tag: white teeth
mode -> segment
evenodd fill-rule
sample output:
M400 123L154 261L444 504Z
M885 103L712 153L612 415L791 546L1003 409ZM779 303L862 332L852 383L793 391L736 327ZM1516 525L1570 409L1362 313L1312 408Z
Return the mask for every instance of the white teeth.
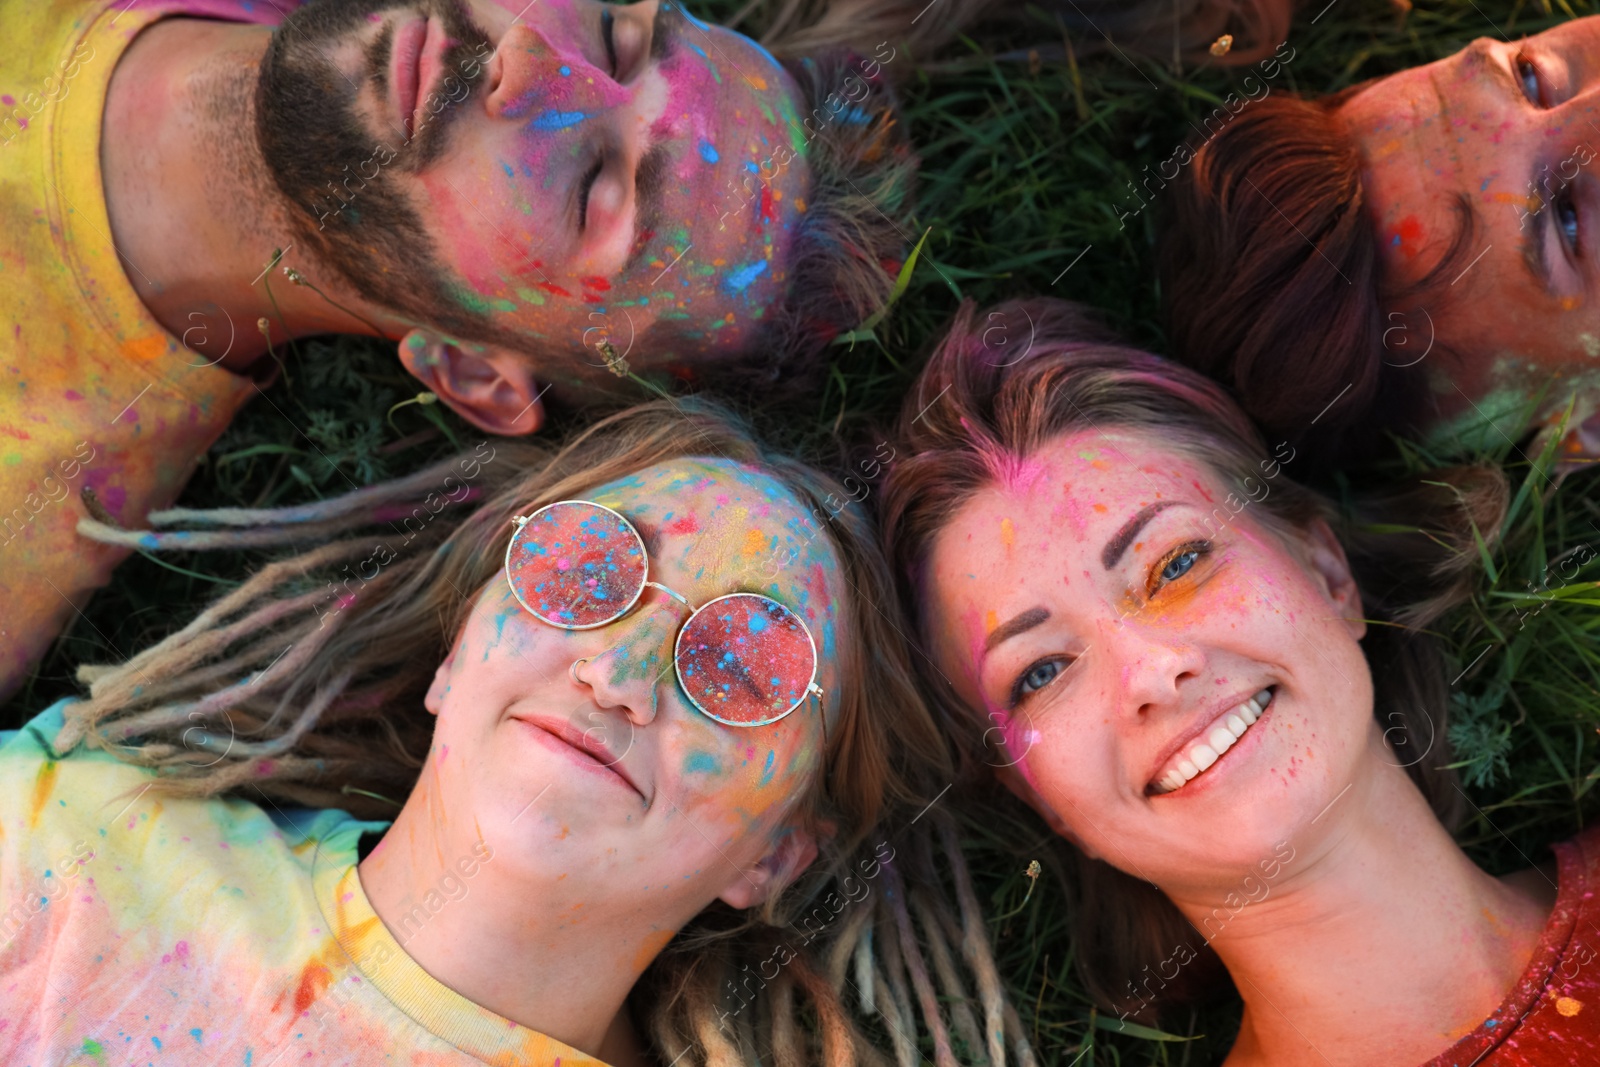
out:
M1263 689L1239 705L1213 726L1211 730L1185 753L1177 757L1163 776L1156 781L1154 793L1170 793L1180 788L1216 762L1260 717L1273 698L1271 689Z

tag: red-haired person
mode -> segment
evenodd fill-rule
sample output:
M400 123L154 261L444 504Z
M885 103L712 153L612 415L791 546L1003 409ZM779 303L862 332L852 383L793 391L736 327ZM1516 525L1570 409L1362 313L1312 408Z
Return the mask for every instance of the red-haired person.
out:
M1575 464L1600 455L1600 266L1596 260L1600 199L1600 18L1579 18L1526 38L1483 37L1445 59L1369 81L1320 100L1277 94L1253 104L1202 143L1170 194L1172 210L1161 255L1173 355L1225 382L1269 434L1291 435L1331 462L1370 454L1388 429L1419 435L1440 449L1471 449L1520 438L1531 419L1547 426L1578 396L1561 454Z
M235 0L52 0L0 8L0 40L28 43L0 55L0 426L0 698L17 686L63 624L127 551L78 538L85 489L124 527L171 503L206 450L273 366L268 347L308 333L361 332L394 342L400 364L465 419L494 434L527 434L544 421L544 406L638 388L612 372L667 373L699 382L807 389L832 336L859 323L889 296L913 159L895 133L890 94L864 61L837 53L782 64L747 37L701 22L671 0L614 5L588 0L316 0L303 6ZM824 103L847 80L853 109Z

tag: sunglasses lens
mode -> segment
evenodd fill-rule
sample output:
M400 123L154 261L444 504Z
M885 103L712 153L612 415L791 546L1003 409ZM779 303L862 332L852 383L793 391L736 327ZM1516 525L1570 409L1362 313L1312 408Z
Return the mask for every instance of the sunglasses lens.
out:
M782 718L802 702L816 670L816 653L810 636L798 617L776 601L756 594L735 594L715 600L694 614L679 634L676 649L677 670L685 692L700 710L717 721L740 726L762 725Z
M507 560L507 575L514 593L527 610L546 623L569 628L598 626L619 617L637 598L645 583L647 562L643 544L623 517L592 504L564 502L545 507L533 515L514 536Z

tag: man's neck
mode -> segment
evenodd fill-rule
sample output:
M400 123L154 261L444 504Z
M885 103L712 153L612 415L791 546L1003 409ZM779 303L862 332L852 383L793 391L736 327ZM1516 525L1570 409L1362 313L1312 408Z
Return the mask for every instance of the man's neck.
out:
M258 323L267 320L275 344L294 336L331 332L372 333L370 325L334 307L311 289L291 284L281 268L291 264L341 304L361 310L361 301L318 273L309 249L299 249L280 197L271 182L254 138L254 82L272 31L270 27L190 18L157 21L138 35L120 59L108 88L100 149L106 203L114 242L132 286L153 317L201 358L241 371L267 351ZM276 249L287 252L268 272Z

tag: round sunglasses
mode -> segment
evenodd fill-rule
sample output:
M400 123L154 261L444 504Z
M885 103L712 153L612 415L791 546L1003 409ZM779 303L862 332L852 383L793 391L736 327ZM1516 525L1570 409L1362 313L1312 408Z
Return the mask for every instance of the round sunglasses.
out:
M562 500L512 520L516 527L507 549L505 567L511 590L522 607L543 623L569 630L595 629L617 621L632 609L648 586L657 589L692 610L675 637L674 666L683 694L699 711L719 723L743 727L768 725L787 716L814 694L818 698L826 737L825 694L816 681L818 659L814 640L804 621L780 602L749 591L726 594L697 607L675 590L648 579L648 557L642 537L623 515L603 505L584 500Z

